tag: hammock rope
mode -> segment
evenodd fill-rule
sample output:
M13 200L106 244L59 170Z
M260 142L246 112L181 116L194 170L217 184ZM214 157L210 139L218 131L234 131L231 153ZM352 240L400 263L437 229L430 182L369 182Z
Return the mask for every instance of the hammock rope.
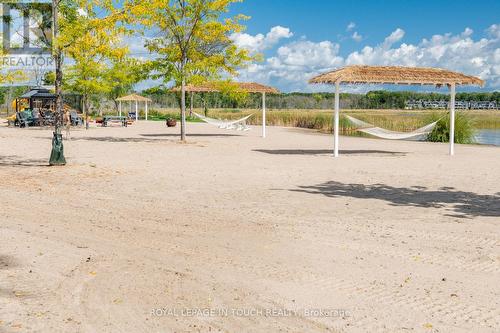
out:
M439 120L410 132L402 132L392 131L378 127L348 115L345 117L356 126L360 127L355 130L362 132L381 138L385 139L394 140L403 140L407 139L420 140L425 140L430 132L431 133L434 128Z

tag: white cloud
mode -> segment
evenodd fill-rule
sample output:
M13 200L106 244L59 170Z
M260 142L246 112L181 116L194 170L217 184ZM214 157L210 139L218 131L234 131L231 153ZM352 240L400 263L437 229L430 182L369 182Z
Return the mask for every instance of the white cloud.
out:
M500 88L500 24L493 24L486 31L485 37L477 39L472 38L474 33L471 28L465 28L463 32L455 35L449 33L422 39L418 44L403 43L405 32L402 28L397 28L379 44L372 46L368 45L343 57L339 54L341 45L329 41L315 42L305 40L293 41L278 48L275 55L271 56L263 63L255 64L243 71L240 80L257 81L264 83L274 84L284 91L300 90L304 91L322 89L307 85L307 80L316 74L343 66L355 64L378 65L393 65L435 67L457 71L472 75L478 76L487 81L487 87L495 89Z
M396 30L391 33L388 37L386 37L382 45L386 48L390 47L395 43L399 41L404 37L405 33L405 31L399 28L396 29Z
M355 30L351 37L354 41L359 42L363 39L362 35L361 35L356 31Z
M247 69L241 72L240 81L256 81L266 83L274 82L285 90L298 90L303 89L308 79L315 74L341 65L343 61L338 55L340 45L328 41L324 41L316 43L306 40L300 40L288 44L278 48L275 56L269 58L262 64L254 64Z
M389 65L436 67L458 71L477 76L488 81L488 87L500 88L500 38L496 37L493 32L489 34L495 38L482 38L475 41L472 37L473 31L467 27L463 32L457 35L447 34L433 36L429 39L424 39L416 45L403 43L398 48L391 48L392 43L401 39L405 32L400 29L396 30L380 45L373 47L367 46L360 51L351 53L346 59L346 64ZM495 31L495 27L491 26L488 30Z
M289 28L284 27L280 26L276 26L271 28L271 29L266 35L260 34L253 36L249 34L245 33L232 33L231 38L235 43L238 47L247 49L253 52L261 52L274 46L282 39L291 38L293 35Z
M493 38L500 39L500 24L493 24L486 30L491 37Z
M347 26L346 28L346 32L347 30L348 32L353 30L356 26L357 25L353 22L350 22Z

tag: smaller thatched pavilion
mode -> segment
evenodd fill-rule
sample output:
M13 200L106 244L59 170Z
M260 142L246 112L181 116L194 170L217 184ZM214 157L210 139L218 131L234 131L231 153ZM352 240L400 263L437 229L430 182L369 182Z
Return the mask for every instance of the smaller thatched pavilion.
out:
M145 119L148 120L148 102L151 102L152 100L148 98L141 96L137 94L129 94L131 95L124 96L116 99L119 103L119 114L121 117L122 113L122 102L127 101L131 103L130 106L135 100L135 114L136 122L138 119L138 102L144 102L145 104Z
M252 82L231 82L230 84L236 85L237 89L251 93L262 93L262 137L265 138L266 136L266 94L279 94L279 90L272 87ZM193 93L200 92L220 92L221 90L216 83L205 83L207 84L195 85L188 85L185 87L185 91L191 93L191 106L193 102ZM173 91L179 91L182 89L179 87L175 87Z
M386 84L419 85L434 85L439 87L445 85L449 86L450 92L450 155L454 155L455 105L455 90L457 85L473 85L484 86L484 81L476 77L463 74L442 69L432 68L389 66L365 66L358 65L354 66L349 66L319 75L311 79L308 83L321 84L335 84L335 92L334 145L334 156L338 157L339 140L338 136L339 128L339 95L341 83L354 84Z

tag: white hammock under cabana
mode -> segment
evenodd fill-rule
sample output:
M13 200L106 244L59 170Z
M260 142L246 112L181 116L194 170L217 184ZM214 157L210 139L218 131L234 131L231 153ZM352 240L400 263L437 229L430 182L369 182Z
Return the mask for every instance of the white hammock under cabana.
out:
M394 140L425 140L435 127L439 120L410 132L401 132L393 131L378 127L348 115L346 115L346 118L357 127L356 130L377 137L385 139Z
M485 82L479 78L472 76L437 68L412 67L394 66L378 66L352 65L318 75L309 80L309 83L318 84L331 84L335 85L334 138L334 147L333 152L335 157L339 157L339 124L340 102L340 84L386 84L423 85L448 86L450 90L450 112L449 151L450 155L454 155L455 119L455 104L456 86L461 85L475 85L484 86ZM370 132L392 137L405 136L399 133L392 133L391 135L385 130L373 127Z
M248 93L258 93L262 94L262 137L266 138L266 94L278 94L279 92L277 89L254 82L231 82L237 88ZM185 86L185 92L191 93L191 108L193 104L193 92L220 92L220 88L217 83L211 82L200 85L189 85ZM214 124L222 122L220 120L204 117L206 122ZM240 130L248 130L251 129L247 126L238 125ZM178 92L182 91L182 87L176 87L171 90ZM227 125L232 129L236 128L235 123ZM226 122L222 124L216 126L226 126ZM224 129L229 127L220 127ZM236 124L241 123L239 120ZM248 115L245 120L249 118Z
M211 118L201 115L193 111L193 114L200 119L205 122L211 125L216 126L219 128L224 129L233 129L245 131L250 130L250 129L251 128L246 125L246 120L250 118L254 114L251 114L247 116L240 119L227 121L228 120L223 120Z

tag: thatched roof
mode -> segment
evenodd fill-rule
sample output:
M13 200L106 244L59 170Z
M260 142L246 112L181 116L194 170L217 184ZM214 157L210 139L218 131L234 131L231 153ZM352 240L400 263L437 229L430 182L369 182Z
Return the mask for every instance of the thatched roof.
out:
M319 75L311 79L308 83L313 83L322 84L320 83L332 84L338 81L341 83L364 83L387 84L404 84L427 85L448 85L454 83L457 85L475 85L484 86L484 81L474 76L469 76L464 74L436 68L389 66L366 66L356 65L354 66L349 66Z
M234 84L240 89L247 92L252 93L261 93L278 94L279 90L275 89L275 88L257 83L249 82L251 83L234 82L229 83ZM186 92L217 92L220 90L215 83L208 83L200 85L186 85ZM177 92L181 90L180 86L172 89L172 90Z
M250 82L251 83L243 83L237 82L236 84L238 85L240 89L244 90L251 93L264 93L262 92L273 94L278 94L279 92L280 91L272 87L263 85L262 84Z
M129 94L131 95L124 96L116 99L116 101L132 101L147 102L151 102L151 99L135 94Z

